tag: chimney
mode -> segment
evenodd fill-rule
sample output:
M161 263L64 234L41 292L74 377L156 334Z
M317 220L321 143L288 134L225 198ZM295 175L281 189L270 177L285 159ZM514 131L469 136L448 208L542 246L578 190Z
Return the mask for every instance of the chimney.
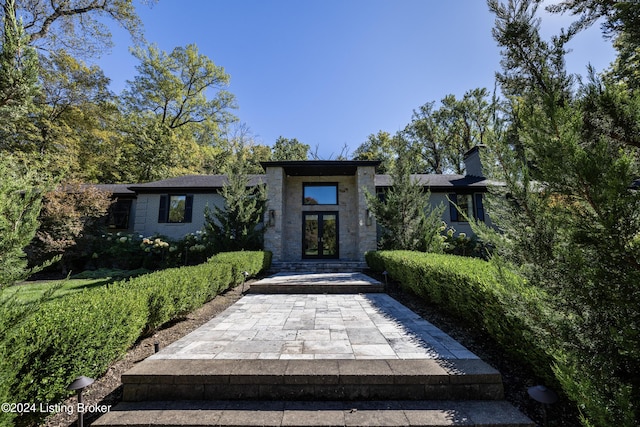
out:
M468 151L464 154L465 174L467 176L484 177L482 169L482 164L480 156L480 150L486 148L486 145L480 144L475 146Z

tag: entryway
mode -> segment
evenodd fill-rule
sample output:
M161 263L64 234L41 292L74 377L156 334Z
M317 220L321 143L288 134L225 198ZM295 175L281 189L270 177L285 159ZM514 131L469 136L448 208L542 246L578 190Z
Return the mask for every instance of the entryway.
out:
M338 218L338 212L303 212L302 249L302 258L307 259L336 259L339 257Z

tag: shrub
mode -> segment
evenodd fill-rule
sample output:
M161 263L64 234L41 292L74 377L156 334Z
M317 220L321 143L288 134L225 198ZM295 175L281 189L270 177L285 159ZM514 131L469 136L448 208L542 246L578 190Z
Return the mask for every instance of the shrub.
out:
M8 390L10 401L54 403L69 395L66 386L78 375L97 377L102 374L112 362L125 353L141 335L155 330L167 322L186 314L221 292L238 283L235 271L248 271L251 277L270 265L271 254L260 252L223 253L200 265L165 270L114 283L109 286L85 291L42 303L23 316L14 316L7 312L0 316L0 377L3 381L0 388L0 396ZM11 422L13 414L0 413L0 425ZM34 418L22 417L20 422L33 422L45 414L36 414Z
M233 266L233 272L234 284L240 284L244 279L243 272L248 272L250 276L255 276L261 271L267 270L270 266L271 262L271 252L265 251L242 251L240 252L222 252L209 259L209 262L220 263L227 263Z
M528 364L536 374L555 385L555 381L551 367L553 361L549 334L543 331L543 325L558 324L558 315L553 313L546 301L548 296L538 289L527 285L522 278L490 263L478 259L458 256L406 251L380 251L366 253L366 259L369 267L376 271L386 270L390 276L419 296L442 307L472 325L479 325L506 350Z
M41 304L36 311L24 319L18 327L12 329L2 343L3 356L8 359L8 365L11 370L13 383L10 388L14 402L56 402L70 394L65 388L76 376L85 375L94 377L102 374L111 362L125 353L138 337L147 320L147 310L143 301L123 285L84 292L57 299Z

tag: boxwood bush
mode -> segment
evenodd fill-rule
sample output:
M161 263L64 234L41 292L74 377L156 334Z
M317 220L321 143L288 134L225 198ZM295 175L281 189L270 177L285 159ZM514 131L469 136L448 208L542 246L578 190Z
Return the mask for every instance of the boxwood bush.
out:
M530 366L536 374L548 381L550 385L556 384L552 370L553 356L551 339L542 327L557 321L557 314L553 313L546 301L547 296L540 290L527 285L522 278L483 260L458 256L406 251L378 251L366 253L366 260L370 268L379 272L385 270L404 287L421 297L440 306L460 318L483 329L505 349Z
M10 403L27 402L53 404L70 395L66 387L76 376L83 375L96 378L104 372L112 362L120 357L144 334L152 332L167 322L188 313L238 282L236 272L248 271L252 277L270 266L270 252L257 252L223 253L200 265L163 270L112 284L107 287L88 290L35 305L12 327L0 327L0 373L3 383L0 387L0 395ZM46 413L19 417L20 425L39 421ZM0 413L0 425L9 424L15 414Z

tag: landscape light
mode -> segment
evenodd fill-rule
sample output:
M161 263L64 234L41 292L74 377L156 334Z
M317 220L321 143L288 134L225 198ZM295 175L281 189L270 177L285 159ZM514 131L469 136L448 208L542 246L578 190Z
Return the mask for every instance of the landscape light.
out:
M528 392L529 396L538 402L542 403L543 414L543 418L544 426L548 426L547 415L547 406L554 403L558 401L558 395L552 390L543 385L539 385L528 388Z
M80 410L82 405L82 393L83 389L87 387L93 383L94 379L84 376L80 376L75 379L67 388L67 390L73 390L77 392L78 410L78 426L83 427L83 412Z

